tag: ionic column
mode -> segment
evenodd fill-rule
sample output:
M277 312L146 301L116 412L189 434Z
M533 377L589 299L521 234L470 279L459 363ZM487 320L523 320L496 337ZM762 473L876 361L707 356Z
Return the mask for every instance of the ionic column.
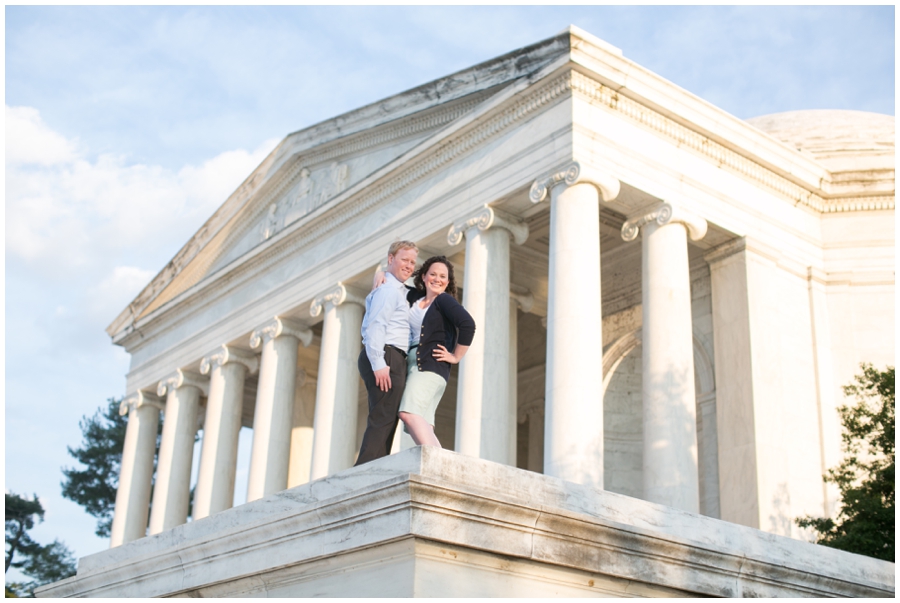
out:
M292 423L289 467L288 478L288 489L310 482L310 474L314 433L314 414L316 391L316 383L310 379L306 371L298 367L296 381Z
M253 440L249 473L247 502L253 501L287 488L293 411L299 342L308 347L313 337L312 331L300 324L288 319L277 316L253 332L250 339L250 346L254 349L262 347L259 377L253 427Z
M513 433L509 443L510 448L508 458L512 460L511 465L517 466L517 447L515 426L518 421L518 364L517 360L518 336L517 308L521 308L526 313L530 312L534 302L534 295L528 290L517 291L510 289L509 325L509 420L514 427Z
M691 302L687 237L697 241L705 235L707 227L706 221L683 211L676 211L670 203L663 203L648 213L625 222L621 234L626 241L635 240L642 228L642 321L643 490L645 499L699 514L699 491Z
M528 457L525 464L528 471L543 473L544 449L543 441L544 435L544 418L545 404L543 398L538 398L522 406L518 411L518 423L528 422Z
M531 202L540 202L550 195L550 235L545 408L544 473L573 482L603 488L603 440L602 357L599 209L598 189L605 202L614 199L619 191L619 180L586 172L578 162L572 162L564 170L534 182L530 194Z
M200 369L202 374L210 376L210 387L203 433L199 472L193 507L193 519L199 519L232 507L233 503L239 432L240 432L244 384L247 374L256 372L259 363L255 355L222 344L218 350L202 359Z
M166 397L163 426L158 459L149 529L151 535L173 528L186 522L189 505L190 489L190 478L193 456L194 440L197 430L197 418L200 394L208 394L208 380L193 372L177 369L174 373L159 382L156 394Z
M315 317L325 311L319 362L312 459L310 479L315 480L351 467L357 447L356 437L359 381L357 363L361 347L360 333L365 303L363 298L349 290L341 283L319 296L311 303L310 314Z
M459 368L455 451L460 453L514 466L516 425L514 415L510 414L509 370L510 342L509 328L510 320L509 276L510 272L509 246L510 236L520 245L529 236L527 226L521 221L485 205L473 214L455 223L448 233L448 244L456 246L465 235L466 249L463 304L476 323L476 336Z
M119 414L128 417L115 506L115 511L111 529L111 548L145 536L147 529L154 456L160 411L164 408L159 399L154 395L140 390L125 398L120 405Z

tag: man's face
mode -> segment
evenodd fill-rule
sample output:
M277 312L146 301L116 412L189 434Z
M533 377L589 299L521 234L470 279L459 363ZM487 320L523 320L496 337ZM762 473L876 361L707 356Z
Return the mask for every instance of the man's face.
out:
M404 282L412 275L416 267L417 251L412 249L400 249L395 255L388 255L388 271L396 277L399 281Z

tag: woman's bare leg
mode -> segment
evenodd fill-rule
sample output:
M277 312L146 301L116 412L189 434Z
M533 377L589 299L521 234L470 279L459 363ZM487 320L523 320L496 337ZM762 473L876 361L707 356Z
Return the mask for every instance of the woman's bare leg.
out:
M433 426L428 423L422 416L405 412L400 412L399 416L406 426L412 438L416 445L434 446L441 448L440 441L435 437Z

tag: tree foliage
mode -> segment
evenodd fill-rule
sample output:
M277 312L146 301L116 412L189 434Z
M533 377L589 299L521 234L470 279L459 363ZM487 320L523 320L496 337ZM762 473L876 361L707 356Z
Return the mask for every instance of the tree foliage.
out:
M841 493L841 507L836 519L804 517L797 520L798 526L811 528L818 533L817 542L826 546L894 562L895 487L895 368L890 366L882 372L865 363L861 365L862 373L855 377L855 383L843 387L846 396L854 396L857 402L853 406L845 405L838 409L843 427L842 440L844 459L840 465L827 471L824 481L836 484Z
M28 532L32 529L37 522L43 521L44 510L35 494L31 500L13 493L6 493L5 499L6 573L12 567L21 570L24 575L33 580L26 583L10 583L6 585L6 596L31 596L36 587L63 579L75 574L75 561L72 554L64 544L57 540L47 545L42 545L33 540Z
M67 447L68 453L86 468L82 469L63 468L64 479L61 484L63 496L81 505L91 515L99 519L95 533L101 537L109 537L111 528L127 421L126 417L120 416L118 411L121 399L108 398L106 409L100 407L92 417L84 416L79 423L83 436L81 448Z
M34 527L36 521L43 521L44 511L36 495L31 500L12 493L6 493L5 498L5 543L6 547L5 572L11 567L21 567L21 562L13 563L15 554L29 555L38 545L27 532Z

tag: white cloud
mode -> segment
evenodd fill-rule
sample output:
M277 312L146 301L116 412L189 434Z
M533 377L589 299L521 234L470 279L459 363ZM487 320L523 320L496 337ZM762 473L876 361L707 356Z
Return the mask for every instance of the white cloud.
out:
M6 252L48 275L73 276L72 268L104 275L115 267L111 263L128 256L128 262L143 265L135 270L156 272L264 158L278 141L269 139L253 151L239 150L227 151L196 166L188 165L176 171L159 166L130 163L126 157L107 154L92 159L73 142L50 129L42 122L38 110L28 107L7 107Z
M76 144L50 129L42 120L37 109L29 107L13 107L5 106L6 147L6 161L8 166L22 164L52 165L72 161L76 155Z
M178 172L178 181L188 197L198 200L202 205L216 207L224 201L277 144L277 138L263 142L253 153L241 149L222 153L198 166L186 166Z
M88 288L85 294L85 309L98 323L108 322L120 312L144 287L155 275L159 271L152 269L144 269L132 266L116 266L97 284Z

